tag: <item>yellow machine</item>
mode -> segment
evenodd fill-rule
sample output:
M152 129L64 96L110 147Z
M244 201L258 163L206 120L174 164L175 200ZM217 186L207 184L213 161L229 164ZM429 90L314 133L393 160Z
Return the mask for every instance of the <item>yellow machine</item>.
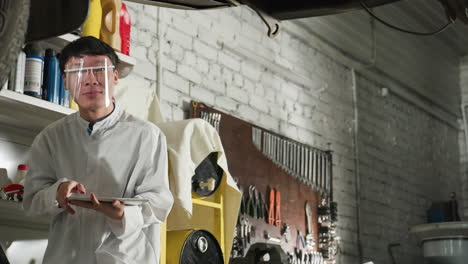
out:
M221 141L216 129L209 123L201 119L195 119L158 123L158 127L165 133L168 145L169 179L171 191L174 197L174 205L162 230L161 246L161 264L185 264L198 263L209 264L228 263L241 199L241 194L228 170L227 161ZM199 233L203 233L205 239L201 239L200 245L194 245L194 241L198 241ZM204 251L204 242L212 251ZM213 258L217 262L209 262ZM199 262L189 262L195 259Z
M195 194L192 200L193 206L193 214L191 219L186 225L182 226L178 224L180 217L176 214L171 213L168 218L166 224L166 242L161 244L166 244L166 254L162 253L161 258L161 263L172 264L178 264L183 263L184 254L188 254L187 250L183 250L185 243L189 236L195 234L198 230L202 230L212 235L217 244L213 240L209 240L211 245L220 249L221 259L226 263L228 263L229 256L226 256L224 226L224 190L225 180L223 179L215 194L209 197L201 197ZM206 257L216 258L218 253L214 250L206 253Z

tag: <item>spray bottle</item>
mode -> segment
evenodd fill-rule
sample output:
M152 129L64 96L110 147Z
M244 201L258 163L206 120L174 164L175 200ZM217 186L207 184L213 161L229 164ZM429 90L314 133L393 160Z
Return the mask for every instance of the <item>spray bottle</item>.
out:
M121 53L126 54L124 55L129 55L130 51L130 45L131 25L131 20L126 5L122 1L122 5L120 15L120 27L121 47Z
M101 24L102 16L102 11L101 0L91 0L90 3L88 14L88 16L83 25L81 36L92 36L99 39L100 35Z
M119 31L120 19L119 15L122 4L121 0L101 0L102 10L102 17L101 34L100 36L102 41L103 41L112 47L114 50L119 51L121 50L121 41Z

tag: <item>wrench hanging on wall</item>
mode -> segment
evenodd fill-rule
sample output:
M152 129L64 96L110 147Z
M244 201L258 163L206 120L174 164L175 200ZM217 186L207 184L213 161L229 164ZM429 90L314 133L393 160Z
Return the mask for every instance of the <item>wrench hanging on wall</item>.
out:
M252 127L252 143L269 159L277 166L302 183L319 192L323 195L329 196L331 191L331 172L332 168L331 157L331 151L325 151L314 148L270 132L258 127ZM218 120L217 115L214 119Z

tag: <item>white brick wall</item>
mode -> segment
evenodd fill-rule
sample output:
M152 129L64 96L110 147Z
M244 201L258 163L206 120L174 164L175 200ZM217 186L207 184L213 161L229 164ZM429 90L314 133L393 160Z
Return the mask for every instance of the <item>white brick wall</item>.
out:
M468 165L467 167L468 161L466 142L466 139L464 129L463 121L461 118L459 121L462 130L459 135L460 149L460 161L461 159L460 173L462 176L462 190L463 196L462 194L463 202L462 206L463 208L463 215L468 218ZM461 69L460 74L460 80L462 104L468 104L468 57L461 58L460 69Z
M158 82L156 64L162 67L160 98L163 115L169 120L181 120L184 116L184 106L191 100L200 100L230 114L304 143L327 150L329 142L334 152L334 196L339 205L339 234L343 240L338 264L358 263L355 175L353 136L354 115L352 82L349 65L337 59L343 55L338 51L331 55L321 49L323 44L303 34L300 39L284 31L275 40L265 37L266 29L254 12L245 7L207 11L187 11L160 9L158 18L158 8L128 3L133 22L132 51L140 64L132 74L143 80L149 80L148 89L153 89ZM421 263L421 251L407 236L408 226L425 222L425 211L432 199L447 199L448 192L455 189L459 180L458 131L391 93L386 98L380 95L381 82L358 73L357 86L358 93L359 129L358 139L361 186L361 235L364 258L380 264L391 263L387 254L387 243L401 241L402 247L396 251L398 263ZM158 44L158 38L162 36L162 48ZM136 81L134 85L145 85L143 81ZM468 189L465 179L464 192ZM158 25L162 33L158 37Z

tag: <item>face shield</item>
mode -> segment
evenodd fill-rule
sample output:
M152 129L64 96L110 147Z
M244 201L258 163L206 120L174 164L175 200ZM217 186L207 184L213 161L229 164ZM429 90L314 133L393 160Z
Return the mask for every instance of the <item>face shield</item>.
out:
M88 56L84 58L72 58L65 66L64 72L65 76L65 89L69 90L73 100L81 107L85 105L92 105L109 107L112 101L110 94L110 88L113 87L114 67L109 59L100 57Z

